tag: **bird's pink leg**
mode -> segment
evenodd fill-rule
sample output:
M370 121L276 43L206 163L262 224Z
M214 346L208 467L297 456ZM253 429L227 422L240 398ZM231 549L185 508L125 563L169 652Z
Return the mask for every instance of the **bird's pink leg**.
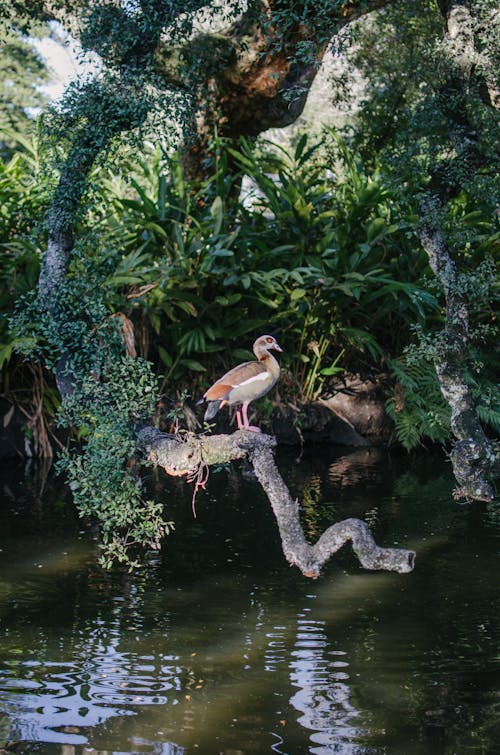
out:
M248 407L248 403L243 403L242 407L243 427L240 429L243 429L254 432L261 432L259 427L249 425L249 422L247 413Z
M241 414L239 409L236 410L236 415L237 425L238 429L242 429L243 426L242 421Z

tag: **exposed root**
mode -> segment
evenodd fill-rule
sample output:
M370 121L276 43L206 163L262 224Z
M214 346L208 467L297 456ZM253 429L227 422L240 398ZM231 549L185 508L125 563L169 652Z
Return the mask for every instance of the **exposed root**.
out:
M195 509L196 496L200 488L204 490L206 489L206 484L208 481L210 473L210 468L205 462L201 462L197 470L187 474L187 483L194 483L192 499L192 510L194 518L196 518L196 507Z

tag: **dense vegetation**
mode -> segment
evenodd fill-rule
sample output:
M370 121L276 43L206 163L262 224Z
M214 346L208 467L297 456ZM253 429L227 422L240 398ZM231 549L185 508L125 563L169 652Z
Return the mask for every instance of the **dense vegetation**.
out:
M133 424L155 414L165 428L176 425L188 396L195 400L213 376L248 355L248 346L260 331L273 331L285 350L280 395L296 403L330 395L335 377L345 372L387 376L387 408L401 443L409 449L429 440L445 442L450 436L450 409L443 397L434 366L445 341L445 291L433 275L419 236L424 193L432 190L446 198L438 218L460 272L459 293L467 303L469 323L466 375L481 420L492 430L500 428L499 397L495 384L494 250L498 245L494 200L497 177L486 162L473 171L450 154L448 115L439 100L447 71L434 74L442 32L442 18L432 3L394 3L356 31L357 43L348 54L367 80L359 110L339 128L295 135L286 148L247 135L210 137L204 144L203 171L186 170L186 154L174 152L167 136L151 141L151 127L166 101L158 95L151 115L144 93L159 83L148 68L159 31L156 12L144 16L153 31L149 47L133 51L134 80L118 78L127 51L113 41L111 11L97 8L86 26L89 39L102 10L109 25L108 47L99 49L111 68L100 80L73 87L62 106L47 118L43 140L18 140L15 151L0 166L1 307L0 348L5 397L28 413L40 450L49 450L50 415L73 426L83 455L64 454L62 461L82 514L94 514L101 522L109 558L125 559L128 544L148 541L154 548L167 526L154 503L143 501L140 480L128 461L134 454ZM41 260L52 234L71 250L63 282L57 286L57 307L36 292ZM495 150L495 122L482 115L478 126L483 154ZM79 387L61 399L49 371L69 376ZM131 128L136 139L120 146L116 135ZM304 47L299 56L302 67L315 52ZM54 206L60 208L59 229L54 235ZM93 107L97 107L95 130L89 133ZM94 161L101 152L109 151L108 160ZM72 174L71 192L64 171ZM124 108L118 92L127 94Z
M410 449L427 436L442 441L449 435L449 417L432 369L432 337L442 325L440 295L416 236L417 215L408 195L396 189L382 163L369 171L333 130L329 130L312 145L304 134L290 153L263 142L255 149L246 141L230 154L255 187L254 195L234 199L225 169L227 154L222 143L213 145L219 156L217 172L195 192L184 182L175 160L167 173L159 150L152 149L148 159L126 160L122 166L122 177L101 170L94 176L92 206L86 219L85 243L71 265L71 279L80 292L82 332L68 333L68 338L82 340L88 317L113 330L111 315L122 315L133 323L138 354L152 362L172 403L184 392L198 397L209 379L228 364L249 356L247 347L254 334L272 327L284 345L288 380L282 394L297 401L328 395L329 377L347 369L369 374L389 369L394 379L387 406L398 428L400 440ZM28 301L37 279L44 234L32 219L42 220L48 194L37 170L36 150L26 143L2 169L4 312L9 313L22 296L28 297L11 330L5 316L2 322L2 361L7 362L15 349L43 348L49 364L53 364L61 337L60 329L51 337L50 327ZM476 275L468 281L475 300L475 383L483 419L498 427L493 398L494 353L487 347L493 319L488 282L492 280L491 257L497 240L489 209L472 203L464 192L450 210L450 224L458 238L467 239L467 262ZM99 313L95 290L101 293Z

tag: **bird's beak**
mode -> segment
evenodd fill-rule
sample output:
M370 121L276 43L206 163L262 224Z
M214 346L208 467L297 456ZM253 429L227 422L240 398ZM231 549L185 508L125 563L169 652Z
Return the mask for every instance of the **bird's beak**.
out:
M272 348L276 351L279 352L283 352L282 348L275 342L275 343Z

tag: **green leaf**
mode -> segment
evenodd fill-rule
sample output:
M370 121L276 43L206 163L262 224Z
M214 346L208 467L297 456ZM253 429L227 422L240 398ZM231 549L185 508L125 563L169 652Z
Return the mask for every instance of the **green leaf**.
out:
M294 158L296 162L299 162L302 154L306 145L307 145L308 138L306 133L304 133L299 140L299 141L295 150L295 153Z
M175 305L181 309L189 315L193 317L197 317L198 313L196 308L191 302L187 301L183 301L175 300Z
M158 191L158 216L160 220L165 220L166 191L167 185L166 178L163 174L159 176Z
M331 376L339 373L344 372L344 368L335 366L331 366L331 367L324 368L320 370L320 374L324 376Z
M282 254L283 252L287 252L293 250L295 247L291 244L286 244L288 245L283 245L275 247L269 250L268 254L270 255L274 255L276 256Z
M9 361L12 355L13 347L13 343L7 344L0 344L0 368Z
M137 192L139 196L148 209L153 212L156 212L156 207L154 203L147 195L144 189L138 182L135 178L131 178L130 182Z
M203 372L207 369L199 362L195 360L191 359L182 358L179 362L179 364L186 367L192 371L199 372Z
M113 275L106 283L111 286L116 287L127 285L137 285L143 282L143 278L136 275Z
M230 294L225 296L217 296L214 301L224 307L233 305L240 301L243 295L239 293Z
M185 246L181 228L178 223L174 223L172 227L172 233L180 254L184 254L185 250Z
M220 196L217 196L213 202L210 208L210 214L214 222L213 233L214 236L217 236L220 232L223 223L224 213L224 207L222 199Z
M366 230L366 238L368 243L372 244L375 239L382 234L386 228L386 219L378 217L371 221Z
M249 159L244 155L240 152L231 148L228 148L228 152L234 157L235 157L240 164L247 168L251 169L253 171L255 167L255 163Z
M234 253L231 249L221 248L218 247L210 251L210 255L216 257L234 257Z
M154 222L149 222L144 225L144 229L153 231L164 238L168 238L168 235L164 228L161 227L161 226Z

